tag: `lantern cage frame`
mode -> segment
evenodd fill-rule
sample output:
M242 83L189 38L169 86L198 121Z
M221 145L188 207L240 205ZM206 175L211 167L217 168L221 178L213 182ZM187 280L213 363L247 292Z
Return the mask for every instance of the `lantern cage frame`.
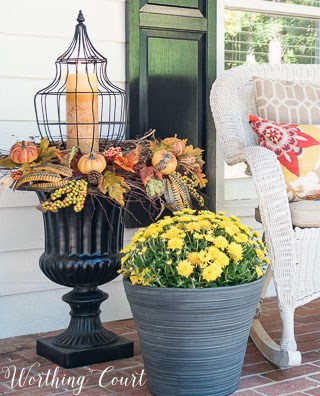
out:
M47 138L51 144L59 144L59 149L70 149L72 145L68 144L68 136L70 129L74 134L72 146L80 146L80 141L86 140L87 152L102 151L112 145L118 145L126 136L126 130L128 114L128 100L126 91L111 82L107 73L108 60L95 49L88 35L83 14L80 9L73 39L69 47L55 62L56 72L54 79L51 84L37 92L34 97L34 106L38 128L41 138ZM81 96L90 100L89 113L84 120L81 116ZM74 105L72 117L68 116L67 101L69 96ZM74 85L68 88L68 81L73 75ZM81 86L81 82L86 86L85 91ZM96 77L93 82L92 75Z

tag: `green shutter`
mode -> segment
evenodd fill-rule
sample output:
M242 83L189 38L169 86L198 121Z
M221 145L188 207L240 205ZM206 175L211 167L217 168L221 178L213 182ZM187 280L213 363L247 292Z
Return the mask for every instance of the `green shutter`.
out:
M216 39L216 0L130 0L128 4L129 18L129 54L128 71L130 95L129 136L134 137L152 128L157 130L157 136L162 138L176 134L182 138L188 138L189 143L206 149L207 175L209 179L209 185L207 192L209 199L209 207L214 210L215 204L215 135L209 105L209 97L210 89L215 77Z

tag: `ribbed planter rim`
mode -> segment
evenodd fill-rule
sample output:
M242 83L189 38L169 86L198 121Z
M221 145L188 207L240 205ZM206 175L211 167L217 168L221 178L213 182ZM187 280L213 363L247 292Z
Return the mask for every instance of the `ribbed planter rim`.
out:
M245 287L249 285L251 285L255 283L261 282L265 279L263 275L262 277L252 282L248 282L236 285L230 285L214 287L200 288L192 288L174 287L146 286L135 284L137 285L133 285L132 284L128 278L123 278L123 281L128 283L130 284L134 287L146 289L161 290L169 290L172 292L176 291L180 293L181 292L202 290L203 292L208 291L208 292L214 290L219 291L221 292L226 290L226 288L232 288L232 290L234 290Z

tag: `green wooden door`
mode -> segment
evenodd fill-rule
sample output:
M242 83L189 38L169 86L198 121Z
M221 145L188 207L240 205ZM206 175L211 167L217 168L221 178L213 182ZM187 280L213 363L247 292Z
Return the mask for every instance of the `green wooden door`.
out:
M209 105L209 92L215 77L216 11L216 0L130 0L128 4L129 22L129 54L128 71L130 95L129 136L134 137L142 134L151 128L156 129L158 137L162 138L176 134L182 138L188 138L188 143L206 149L206 172L209 179L207 194L209 198L208 205L213 210L215 206L215 135Z

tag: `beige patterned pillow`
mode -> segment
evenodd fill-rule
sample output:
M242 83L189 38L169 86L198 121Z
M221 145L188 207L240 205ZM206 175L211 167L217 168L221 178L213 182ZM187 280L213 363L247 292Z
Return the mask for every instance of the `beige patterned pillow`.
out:
M285 81L264 79L257 77L253 77L256 93L256 103L259 117L276 122L306 124L320 124L320 85L305 84L301 83Z

